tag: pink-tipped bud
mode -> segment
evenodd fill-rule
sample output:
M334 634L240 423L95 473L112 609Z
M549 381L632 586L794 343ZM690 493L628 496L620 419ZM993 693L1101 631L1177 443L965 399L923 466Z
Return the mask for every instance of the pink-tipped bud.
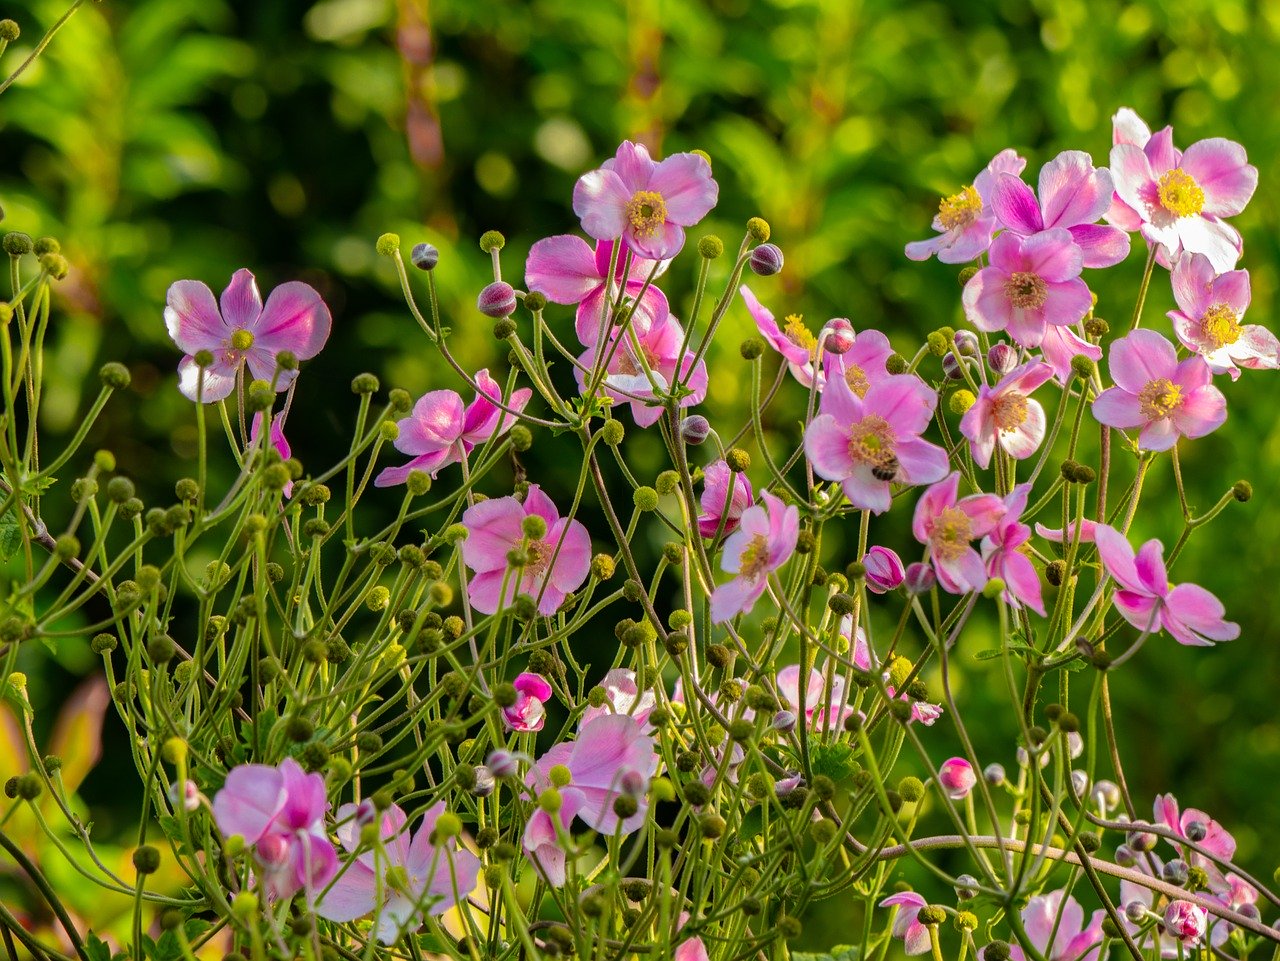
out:
M954 352L949 351L942 357L942 368L944 376L950 380L960 380L962 377L961 361Z
M180 784L176 782L172 783L168 790L169 799L175 808L181 806L186 812L191 813L198 809L200 804L200 794L197 786L193 780L186 780Z
M825 342L825 350L833 354L841 355L847 352L855 345L855 332L851 323L847 318L833 318L826 324L827 334Z
M486 758L485 765L495 778L502 779L513 778L519 775L519 761L524 755L501 750L495 750Z
M899 556L891 549L880 546L872 546L863 557L866 587L875 594L883 594L896 589L902 585L906 576L905 568Z
M980 343L976 334L968 330L960 330L955 333L954 338L957 352L961 355L967 357L976 357L979 355Z
M1185 944L1196 944L1203 938L1207 927L1207 913L1205 909L1185 900L1178 899L1169 903L1164 912L1164 925L1170 934Z
M749 257L749 266L754 273L761 276L768 276L776 274L781 271L784 261L782 251L776 245L769 243L763 243L754 248Z
M1076 798L1082 799L1086 796L1090 786L1090 779L1087 772L1080 769L1076 769L1071 772L1070 781L1073 793Z
M774 716L772 722L773 729L781 733L789 733L795 729L797 722L797 718L796 714L788 710L780 710Z
M289 855L289 843L283 835L276 833L269 833L258 840L255 847L258 859L264 865L273 866L282 864Z
M944 789L952 800L963 800L971 791L976 784L977 778L972 765L965 758L953 757L943 763L940 768L938 778L940 786Z
M989 349L987 357L989 367L994 374L1001 376L1010 372L1017 366L1018 356L1017 350L1010 345L1002 342L994 345Z
M358 804L354 813L354 822L357 827L362 827L374 823L377 819L378 815L376 806L371 799L365 799Z
M496 780L494 775L486 765L480 765L475 768L476 779L474 785L468 790L473 797L485 798L491 795L496 787Z
M916 562L911 564L906 568L904 582L907 590L913 594L920 594L928 592L936 585L936 574L928 564Z
M497 281L488 285L482 290L477 299L477 307L481 313L492 318L499 319L507 317L514 313L516 309L516 299L514 290L509 283Z
M800 772L778 781L775 783L775 793L777 797L781 798L788 795L804 784L804 780Z
M701 415L694 414L686 417L682 420L680 428L681 436L685 443L691 446L697 446L705 442L711 431L711 427L707 418Z
M639 797L647 791L649 782L647 777L639 771L634 769L628 769L622 773L619 779L619 787L622 792L633 797Z

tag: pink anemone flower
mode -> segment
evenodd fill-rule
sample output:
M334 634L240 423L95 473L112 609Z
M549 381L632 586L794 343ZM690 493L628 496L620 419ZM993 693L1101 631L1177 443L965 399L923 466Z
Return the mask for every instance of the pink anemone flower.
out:
M1178 338L1184 346L1202 356L1214 374L1229 373L1234 381L1239 377L1241 367L1256 369L1275 369L1280 366L1280 342L1271 331L1260 325L1241 323L1251 300L1249 273L1245 270L1233 270L1218 275L1208 257L1197 253L1184 253L1174 266L1171 276L1173 291L1179 309L1168 313Z
M843 353L824 351L820 388L825 389L825 383L834 377L843 378L853 394L864 398L871 385L894 376L887 373L886 362L894 351L887 337L879 330L867 329L856 334L851 347Z
M1002 174L996 178L992 206L1001 225L1015 234L1031 236L1045 230L1060 228L1067 229L1082 252L1083 266L1093 268L1110 267L1124 260L1131 248L1127 232L1115 227L1096 223L1109 210L1113 193L1112 176L1106 168L1094 168L1090 154L1072 149L1062 153L1041 168L1038 185L1039 196L1015 174Z
M419 398L409 416L396 422L400 432L393 443L400 452L413 455L411 460L402 466L384 468L375 480L375 487L386 487L405 483L411 470L421 470L434 477L447 465L464 460L474 448L494 437L504 435L516 421L516 415L497 406L502 400L502 389L484 368L475 377L479 390L472 403L464 407L462 398L452 390L431 391ZM531 398L531 389L523 388L513 392L505 405L512 411L523 411Z
M844 615L838 625L838 631L841 636L850 640L853 653L852 659L855 667L868 672L875 670L882 670L887 696L909 703L911 708L910 722L919 722L926 726L932 726L942 715L943 711L940 705L914 699L904 692L899 694L891 683L888 683L889 675L887 671L883 671L883 666L874 663L864 629L860 626L854 631L851 615Z
M331 314L318 292L303 282L288 282L273 289L264 307L253 273L243 268L236 271L218 303L207 285L196 280L180 280L169 287L164 315L169 335L186 354L179 363L179 389L187 398L210 404L228 397L235 388L237 374L246 363L254 378L274 383L278 392L287 389L296 377L297 370L278 370L276 355L289 351L300 361L315 357L325 344L331 329ZM205 349L213 354L214 363L201 371L193 355Z
M647 328L615 329L606 340L604 347L608 374L603 381L604 391L618 403L629 403L633 420L640 427L652 426L663 415L662 397L679 379L689 389L678 401L679 408L695 406L705 398L708 382L706 362L700 359L693 367L695 353L689 350L680 353L684 340L684 330L676 318L667 314ZM583 353L574 371L580 390L585 390L588 379L595 369L598 356L594 344Z
M1021 913L1022 922L1029 939L1045 961L1082 961L1096 955L1103 938L1102 923L1106 911L1096 909L1086 925L1084 911L1080 904L1062 889L1043 895L1032 897ZM1027 956L1019 944L1010 944L1010 961L1027 961Z
M927 489L917 503L912 526L914 537L926 546L940 586L949 593L962 594L981 590L988 580L982 558L972 546L972 541L990 534L1006 511L1006 504L996 495L981 493L958 498L959 472L955 472Z
M766 587L768 574L782 566L794 554L799 532L799 515L797 507L785 505L778 497L766 492L762 495L763 503L754 505L743 512L739 528L725 540L721 562L722 570L737 576L713 590L710 600L710 615L712 623L722 623L751 609Z
M742 513L755 502L750 482L745 473L734 473L724 460L718 460L704 469L703 492L699 501L703 512L697 518L699 533L704 537L714 537L720 528L722 517L724 534L731 534L738 526Z
M545 711L544 704L552 697L552 688L546 679L539 674L525 672L518 675L513 683L517 698L514 703L502 709L504 722L509 730L520 732L533 732L541 730L545 722Z
M615 668L606 673L599 685L605 692L605 702L599 707L588 705L578 723L579 730L597 717L613 714L628 716L637 722L645 733L650 733L652 729L648 722L649 716L657 705L656 694L651 690L640 691L635 672L624 668Z
M930 951L931 939L927 927L918 920L918 913L928 904L922 896L912 891L905 891L888 897L879 902L880 907L898 907L892 929L892 937L903 940L903 952L910 957Z
M1240 636L1239 624L1224 620L1225 609L1217 597L1202 587L1189 583L1170 586L1163 557L1163 546L1158 539L1149 540L1135 553L1124 535L1110 526L1098 524L1095 531L1098 552L1106 571L1118 585L1113 599L1116 610L1132 625L1143 632L1152 632L1162 628L1181 644L1192 646L1210 646L1216 642L1232 640Z
M1139 329L1110 345L1109 370L1116 385L1103 391L1093 402L1092 413L1101 424L1120 429L1141 428L1137 444L1140 450L1163 451L1174 446L1180 437L1196 438L1209 434L1225 422L1227 416L1225 396L1211 384L1212 373L1202 357L1193 355L1179 362L1175 348L1167 339L1155 331Z
M988 576L1001 579L1005 584L1003 595L1005 602L1016 609L1024 605L1045 617L1040 580L1024 548L1031 535L1031 529L1019 521L1032 487L1028 482L1015 487L1005 500L1005 512L982 542L982 552Z
M817 374L818 337L805 325L800 315L792 314L785 318L784 325L780 327L773 313L761 304L752 291L744 284L738 290L761 335L771 347L783 356L791 373L801 385L807 388L811 386Z
M905 255L912 260L922 261L935 254L941 263L956 264L974 260L988 249L994 232L998 225L991 204L996 179L1002 174L1020 175L1027 162L1010 147L998 154L976 178L974 182L955 194L940 201L939 210L931 225L939 236L906 244Z
M528 595L536 600L538 612L546 617L554 614L568 595L586 581L591 561L590 538L584 525L575 519L561 518L555 505L538 485L530 485L523 503L511 496L481 501L467 509L461 518L469 536L462 543L462 560L474 573L467 586L470 603L479 613L490 614L510 605L518 595ZM545 534L539 538L528 538L524 531L524 517L537 515L545 521ZM510 567L509 555L520 549L526 554L526 563L518 569Z
M410 834L405 812L397 805L391 805L380 817L379 831L380 851L361 849L361 830L356 817L358 805L347 803L338 808L338 836L346 851L354 856L316 906L316 913L329 921L346 922L374 913L376 935L383 944L392 945L404 935L420 928L425 915L439 916L467 897L477 886L481 864L478 858L451 838L439 845L432 841L436 822L445 811L445 801L440 801L425 812L417 832ZM390 877L391 871L398 873L394 883Z
M879 546L873 546L866 551L862 561L865 571L865 581L867 589L876 594L883 594L896 589L902 585L905 579L905 568L898 554L890 548Z
M1201 810L1190 808L1180 812L1177 797L1170 793L1157 796L1153 806L1155 823L1166 826L1184 840L1191 841L1194 835L1196 845L1222 861L1231 861L1236 851L1236 842L1233 836L1218 822ZM1210 889L1220 895L1225 894L1232 899L1249 901L1251 890L1256 901L1256 892L1235 875L1227 877L1212 859L1187 847L1184 857L1189 864L1203 868L1208 875Z
M833 674L829 688L824 674L816 668L811 668L805 688L805 699L804 710L806 722L811 729L836 730L854 710L849 706L845 686L845 678L839 673ZM792 710L800 711L800 665L788 665L777 673L777 687L779 695Z
M827 480L840 482L845 495L854 507L882 514L891 504L891 482L912 485L931 483L946 475L949 463L945 450L919 437L932 418L938 395L915 376L894 375L869 386L864 397L857 397L843 378L831 379L821 397L819 414L809 423L804 436L805 453L817 474Z
M600 168L581 176L574 187L573 207L586 233L597 240L606 241L622 238L638 256L652 260L671 259L683 247L686 228L696 224L717 204L718 188L707 159L695 153L677 153L659 162L653 161L644 145L623 141L614 158L605 161Z
M993 387L981 384L977 400L961 418L960 432L969 439L974 461L984 469L989 466L994 449L997 444L1013 459L1022 460L1034 454L1044 440L1046 425L1044 409L1040 403L1028 396L1052 376L1053 370L1048 364L1032 361L1018 367L1008 373Z

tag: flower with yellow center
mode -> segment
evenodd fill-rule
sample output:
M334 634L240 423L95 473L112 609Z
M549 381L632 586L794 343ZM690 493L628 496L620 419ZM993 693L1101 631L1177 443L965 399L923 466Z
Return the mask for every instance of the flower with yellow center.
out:
M1209 307L1200 319L1201 332L1204 339L1214 350L1237 343L1242 334L1242 328L1238 316L1232 307L1224 303L1216 303Z
M1182 405L1182 388L1167 378L1161 378L1148 382L1139 395L1140 409L1143 416L1149 420L1158 420L1167 417Z
M886 420L878 415L868 415L859 422L851 426L848 449L851 458L856 462L870 466L874 470L896 464L895 441L892 429Z
M1006 433L1015 431L1026 422L1028 415L1028 404L1027 397L1019 393L1006 393L994 399L992 406L992 418L998 430Z
M934 522L930 542L933 555L942 561L954 561L968 551L973 535L972 521L966 512L959 507L953 506L942 510Z
M650 238L657 235L667 221L667 205L661 194L647 190L635 191L625 208L625 218L637 237Z
M753 536L740 556L740 575L750 580L755 580L768 570L769 564L769 543L766 535L757 533Z
M1161 205L1177 217L1191 216L1201 213L1205 203L1204 191L1190 174L1180 168L1174 168L1162 175L1158 182L1158 193Z
M784 320L783 333L794 344L808 351L811 360L815 359L818 344L816 336L803 324L803 315L793 314L788 314Z
M975 221L981 213L983 202L981 197L973 185L968 185L956 194L941 199L939 206L938 221L944 229L951 230L967 226Z
M239 329L234 331L231 337L230 342L232 349L236 351L244 351L250 349L253 345L255 340L253 333L245 329Z
M864 370L860 366L849 364L844 371L844 378L851 391L860 398L864 398L870 386L870 382Z

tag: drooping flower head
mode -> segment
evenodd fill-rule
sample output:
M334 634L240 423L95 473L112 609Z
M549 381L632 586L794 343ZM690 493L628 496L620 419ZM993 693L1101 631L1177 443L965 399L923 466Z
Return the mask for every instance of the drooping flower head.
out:
M1005 602L1016 609L1024 605L1045 617L1040 580L1024 548L1031 535L1031 529L1020 521L1021 513L1025 509L1031 488L1030 482L1018 485L1005 499L1005 511L981 544L988 577L1001 579L1005 584L1003 595Z
M718 460L704 469L704 486L700 501L703 513L698 516L697 521L700 534L704 537L714 537L723 520L724 534L732 533L738 526L742 513L754 503L753 491L746 473L734 473L724 460Z
M810 387L817 373L818 349L819 343L818 338L804 323L802 316L795 314L787 315L783 325L779 325L773 313L761 303L751 290L744 284L738 290L759 332L769 345L783 356L791 373L802 386Z
M1249 276L1247 270L1233 270L1217 275L1209 258L1199 253L1184 253L1173 267L1171 278L1178 309L1168 313L1178 338L1184 346L1202 356L1214 374L1229 373L1233 380L1238 378L1241 367L1256 369L1275 369L1280 366L1280 342L1271 331L1260 325L1242 323L1251 298Z
M1085 961L1095 959L1103 938L1102 923L1106 913L1100 909L1094 912L1086 925L1084 911L1080 904L1062 889L1031 898L1021 913L1021 919L1029 939L1046 961ZM1011 961L1026 961L1027 956L1018 944L1010 944Z
M331 328L331 314L318 293L306 283L288 282L273 289L264 307L253 273L243 268L235 272L219 303L206 283L193 280L177 281L169 287L164 315L169 335L186 354L179 363L179 390L190 399L211 403L227 398L235 388L237 374L246 364L253 378L275 383L276 390L286 390L296 377L297 370L279 370L276 358L280 352L291 352L299 361L313 358L323 348ZM201 372L194 355L201 351L210 351L214 362Z
M972 765L968 760L960 757L951 757L939 767L938 780L940 785L950 798L954 800L961 800L968 796L978 781Z
M782 566L794 554L799 532L799 515L796 506L787 506L775 495L765 492L761 502L743 511L739 528L726 539L722 554L721 568L736 577L715 588L709 600L712 623L722 623L741 613L749 611L765 589L769 573Z
M1011 370L993 387L982 384L976 401L963 416L960 423L960 432L969 439L973 458L980 467L988 468L996 444L1016 461L1028 458L1038 449L1044 438L1046 426L1044 409L1039 402L1031 399L1030 394L1052 376L1053 370L1048 364L1032 361Z
M928 547L930 559L943 589L951 593L961 594L981 590L987 581L987 574L981 557L970 543L990 533L1006 510L1004 502L993 494L976 494L958 498L959 472L954 472L927 489L917 504L913 520L913 535Z
M1191 841L1211 855L1224 861L1231 861L1236 851L1236 842L1232 834L1205 812L1192 807L1180 812L1178 801L1172 793L1156 796L1153 807L1155 823L1164 825L1185 841ZM1203 868L1208 878L1209 890L1226 898L1249 900L1251 888L1233 874L1229 879L1212 859L1189 847L1184 847L1181 852L1188 864Z
M289 460L292 455L291 447L284 433L284 414L278 414L272 417L270 432L270 444L282 460ZM249 444L251 448L257 445L261 437L264 413L260 411L255 413L251 423ZM286 498L291 496L294 481L289 480L281 490Z
M513 603L517 595L527 595L537 600L539 614L550 616L561 606L567 595L581 586L589 573L591 558L590 538L584 525L575 519L561 518L555 505L538 485L531 485L522 504L514 497L495 498L479 502L466 510L461 519L469 535L462 543L462 560L474 573L467 586L470 603L479 613L490 614ZM545 522L545 533L538 538L526 534L525 517L538 516ZM525 563L519 569L511 566L510 555L519 551L525 554Z
M623 141L614 158L605 161L600 168L580 177L574 188L573 205L586 233L597 240L606 241L622 238L635 253L650 260L663 260L673 258L684 245L684 228L695 225L714 207L718 197L718 187L706 158L694 153L677 153L659 162L653 161L644 145Z
M545 703L552 695L552 688L545 678L535 673L524 672L518 675L512 683L516 693L515 703L502 708L504 722L509 730L520 732L531 732L541 730L545 722Z
M867 550L862 561L865 571L865 581L867 589L876 594L884 594L901 586L905 579L905 568L898 554L891 549L881 546L873 546Z
M1020 175L1027 162L1010 147L999 153L975 179L974 183L963 188L957 193L941 200L932 227L940 236L907 244L905 251L907 257L921 262L936 254L940 262L952 264L964 263L976 258L989 248L997 223L991 204L995 181L1001 174Z
M922 954L930 950L931 941L928 928L918 920L918 913L928 904L922 896L912 891L905 891L888 897L879 902L880 907L898 907L892 929L892 937L903 940L903 952L909 956Z
M1154 451L1169 450L1181 437L1196 438L1212 432L1224 423L1227 417L1225 396L1210 383L1212 374L1202 357L1195 354L1179 362L1175 348L1167 339L1155 331L1139 329L1110 345L1109 372L1116 385L1103 391L1092 404L1093 415L1100 423L1119 429L1141 428L1138 440L1138 449Z

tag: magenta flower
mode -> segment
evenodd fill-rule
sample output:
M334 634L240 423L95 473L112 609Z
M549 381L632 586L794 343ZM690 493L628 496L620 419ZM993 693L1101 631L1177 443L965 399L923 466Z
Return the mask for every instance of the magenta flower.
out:
M1052 376L1053 370L1048 364L1031 361L1009 372L993 387L980 385L977 400L961 418L960 432L969 439L974 460L981 467L988 468L996 443L1013 459L1021 460L1031 456L1044 440L1046 423L1043 406L1028 396Z
M857 397L864 397L872 384L890 378L886 370L886 362L894 352L888 338L879 330L867 329L855 335L851 347L840 354L830 350L824 351L819 387L825 390L825 383L832 378L842 378Z
M954 472L926 490L917 504L913 520L913 534L927 549L940 585L950 593L961 594L981 590L988 581L982 558L971 545L972 541L990 534L1007 509L1004 502L993 494L975 494L958 499L959 472Z
M714 537L724 518L724 534L732 533L738 526L742 513L754 503L752 488L745 473L734 474L724 460L718 460L704 469L703 492L699 501L703 512L697 518L699 533L704 537Z
M852 506L881 514L891 506L891 481L909 485L932 483L946 474L949 464L945 450L919 437L931 420L938 395L915 376L897 375L870 385L864 397L857 397L842 377L831 379L822 395L819 414L809 423L804 436L805 452L815 472L826 480L839 481Z
M284 434L284 414L277 414L272 418L270 430L270 441L271 445L283 460L288 460L292 455L290 446ZM261 437L264 413L260 411L255 413L251 423L249 446L255 448ZM287 499L292 495L293 481L289 480L281 490Z
M631 415L638 426L647 427L655 423L663 414L662 397L678 379L690 389L679 399L679 408L697 405L705 398L708 380L705 361L701 360L693 367L695 354L688 349L680 356L685 333L678 320L667 313L646 328L614 329L604 345L608 376L604 380L605 392L618 403L630 403ZM582 355L574 372L581 390L585 390L598 357L593 344Z
M1031 535L1030 527L1020 522L1021 513L1025 509L1031 486L1028 482L1016 487L1005 500L1005 512L982 542L982 551L988 577L1001 579L1005 582L1004 601L1015 609L1025 605L1045 617L1040 580L1024 548Z
M561 606L567 595L582 585L589 572L591 557L590 539L584 524L572 518L561 518L554 504L538 485L531 485L522 504L513 496L484 500L467 509L461 518L469 534L462 544L462 560L474 573L468 584L468 596L473 607L482 613L491 614L510 605L521 594L535 598L540 615L550 616ZM526 516L540 516L546 523L545 534L539 538L526 537L523 524ZM526 554L526 562L519 570L510 567L509 554L521 550Z
M1094 912L1086 926L1083 908L1075 898L1067 895L1063 889L1043 895L1032 897L1021 913L1022 923L1030 940L1046 961L1082 961L1097 953L1103 939L1102 922L1106 912L1100 909ZM1027 961L1027 956L1021 947L1015 943L1010 946L1011 961Z
M756 601L765 590L768 574L783 565L793 554L798 539L799 515L796 506L788 506L772 494L764 492L762 504L757 504L742 512L739 528L724 542L721 564L723 570L737 576L713 590L710 600L710 615L713 623L722 623L739 614L750 611Z
M269 899L288 899L304 888L311 895L319 893L338 871L337 855L325 831L324 816L329 806L322 775L305 773L293 759L287 758L277 768L260 764L242 764L229 771L223 788L214 796L212 807L215 821L223 837L242 836L246 844L254 848L264 891Z
M965 187L958 193L942 199L931 226L940 236L907 244L905 249L906 257L922 262L935 253L941 263L957 264L973 260L988 249L997 225L996 217L991 205L996 180L1001 174L1020 175L1027 162L1010 147L999 153L975 179L973 184Z
M1179 362L1174 346L1159 333L1139 328L1111 345L1108 361L1110 374L1116 385L1103 391L1093 402L1092 413L1101 424L1120 429L1141 428L1137 444L1140 450L1163 451L1174 446L1180 437L1197 438L1212 432L1224 423L1227 417L1225 396L1211 384L1211 371L1201 356L1193 355Z
M379 850L361 849L361 831L356 804L346 803L337 811L339 841L353 858L316 906L316 914L333 922L348 922L374 912L377 938L388 946L419 928L425 915L438 916L455 906L475 889L481 866L479 859L451 838L438 845L431 839L438 819L446 810L442 800L426 811L417 831L410 835L405 812L394 803L380 815Z
M574 188L573 206L585 232L596 240L607 241L622 238L639 256L652 260L671 259L683 247L685 237L683 228L695 225L714 207L718 197L718 187L706 158L693 153L676 154L655 163L643 145L624 140L614 158L605 161L600 168L580 177Z
M1218 598L1202 587L1189 583L1173 586L1168 583L1161 542L1156 539L1148 540L1136 554L1123 534L1108 525L1098 524L1095 530L1096 543L1100 558L1107 572L1117 583L1114 599L1115 608L1131 625L1144 632L1164 629L1179 643L1191 646L1210 646L1215 642L1232 640L1240 636L1239 624L1223 620L1225 611Z
M651 727L648 723L649 716L657 705L656 695L652 690L639 691L635 671L623 668L614 668L605 675L599 686L605 691L605 702L599 707L588 705L579 721L579 730L597 717L613 714L628 716L637 722L645 733L650 733Z
M545 722L545 713L544 704L552 695L552 688L545 678L538 674L525 672L518 675L513 683L516 693L515 703L502 709L504 722L509 730L519 732L532 732L541 730Z
M961 800L968 796L978 781L972 765L968 760L960 757L951 757L939 767L938 782L951 800Z
M1107 219L1131 230L1135 223L1148 243L1160 246L1165 263L1173 263L1184 251L1205 254L1218 272L1232 270L1240 254L1239 235L1220 219L1241 213L1257 188L1258 170L1248 163L1243 146L1219 137L1201 140L1180 153L1173 145L1171 128L1167 127L1140 144L1128 141L1141 139L1144 126L1136 114L1117 121L1116 137L1125 137L1112 147L1110 165L1116 195L1123 206L1114 205Z
M1247 270L1233 270L1217 275L1209 258L1199 253L1184 253L1174 266L1171 277L1174 295L1179 309L1168 313L1176 334L1184 346L1202 356L1214 374L1229 373L1234 381L1239 377L1240 367L1255 369L1275 369L1280 366L1280 342L1271 331L1260 325L1241 323L1250 302L1250 282Z
M1154 805L1154 821L1167 827L1183 839L1189 841L1196 837L1195 843L1210 854L1224 861L1231 861L1236 851L1236 840L1222 825L1203 811L1193 808L1180 812L1176 797L1171 793L1157 796ZM1251 888L1235 875L1225 877L1215 861L1187 847L1184 852L1185 859L1189 864L1203 868L1208 873L1210 890L1230 898L1248 900Z
M1083 518L1071 524L1064 536L1064 529L1058 528L1049 528L1037 522L1034 529L1038 535L1052 542L1061 544L1066 542L1069 537L1081 543L1094 543L1097 523L1091 520Z
M779 326L773 313L762 305L751 290L744 284L739 289L742 298L761 335L771 347L782 355L790 371L797 381L807 388L812 385L817 369L818 338L805 325L800 315L793 314L786 316L783 328Z
M966 316L979 329L987 332L1006 331L1020 345L1027 348L1040 347L1049 326L1069 326L1081 321L1092 308L1092 298L1087 285L1079 278L1084 257L1069 231L1055 227L1024 238L1008 230L1000 234L990 247L990 265L979 271L964 287L962 299Z
M606 282L614 245L612 240L597 241L594 252L585 241L573 235L558 235L534 242L526 263L526 281L530 290L541 293L554 304L577 304L575 332L585 347L597 343L601 323L609 323L611 318L605 311ZM655 261L633 257L626 278L625 295L636 304L632 324L638 329L646 329L669 312L664 292L652 285L640 296L645 280L654 269ZM620 248L614 279L615 293L622 284L627 248Z
M811 667L805 689L804 712L807 724L812 729L836 729L853 710L849 705L845 688L845 678L838 673L833 674L829 690L823 672ZM788 665L777 673L777 687L779 695L791 709L798 712L800 708L800 694L799 689L800 665Z
M277 369L276 355L287 350L299 360L308 360L320 352L331 329L331 314L317 291L302 282L288 282L273 289L264 307L253 274L245 268L236 271L218 303L207 285L197 280L175 281L168 290L165 320L169 335L185 354L179 365L179 390L190 399L210 403L229 397L235 387L237 374L246 363L254 378L272 382L280 392L288 388L298 371ZM193 355L204 350L211 351L215 362L203 370L203 384Z
M865 571L865 582L868 590L877 594L883 594L898 588L905 581L905 569L899 556L891 549L880 546L873 546L867 550L862 560Z
M1170 902L1166 907L1163 920L1165 930L1176 939L1186 945L1197 945L1204 938L1208 924L1208 917L1206 909L1183 899L1178 899Z
M464 460L474 448L493 437L505 434L516 421L516 415L498 407L495 402L502 402L502 389L484 368L474 376L479 390L471 404L464 407L462 398L452 390L431 391L419 398L409 416L398 421L399 434L393 443L397 450L414 456L403 466L385 468L375 480L375 487L386 487L405 483L411 470L421 470L433 477L447 465ZM513 411L523 411L531 397L531 389L523 388L513 392L505 405Z
M879 907L888 907L897 906L898 910L895 916L892 929L892 937L902 939L904 953L909 956L921 954L930 950L931 942L928 928L918 920L918 912L927 905L925 899L913 891L905 891L888 897L879 902Z
M1015 174L1001 174L996 179L991 205L1001 225L1013 233L1027 237L1055 228L1067 229L1082 252L1083 266L1093 268L1109 267L1121 262L1129 254L1130 242L1127 233L1119 228L1095 223L1109 210L1113 194L1112 176L1106 168L1095 168L1088 152L1072 150L1063 152L1041 168L1038 187L1039 196Z

